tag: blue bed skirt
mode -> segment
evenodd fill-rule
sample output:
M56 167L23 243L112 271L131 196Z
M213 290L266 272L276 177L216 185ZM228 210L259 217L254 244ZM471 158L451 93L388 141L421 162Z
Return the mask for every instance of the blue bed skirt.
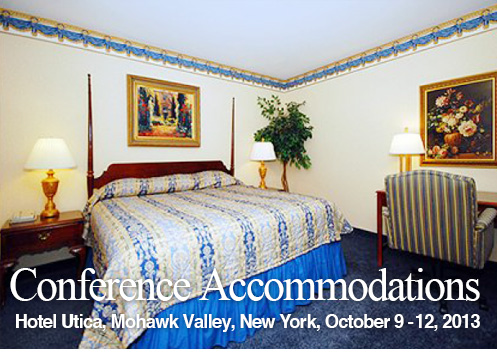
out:
M207 295L208 301L202 301L197 298L175 305L161 312L157 317L167 318L171 314L175 317L179 317L178 324L180 328L176 329L155 328L149 329L131 345L131 348L145 349L150 348L211 348L217 346L226 347L229 342L242 342L255 333L256 329L241 328L240 314L244 314L259 318L275 318L280 321L280 314L290 313L294 311L297 305L306 305L312 301L306 300L291 300L269 301L266 297L259 301L251 301L247 295L243 301L219 301L220 293L216 291ZM336 242L324 245L283 265L247 279L247 283L253 279L260 279L265 283L271 279L278 279L282 281L286 279L314 280L325 279L339 280L346 275L346 267L341 244ZM211 314L217 318L231 318L231 324L235 325L235 331L222 332L222 329L206 329L186 328L183 319L182 314L194 314L196 318L201 317L205 314ZM245 293L245 288L238 283L235 286L235 294L240 295ZM252 285L255 296L262 294L262 289ZM292 290L292 298L298 298L295 286ZM305 287L304 298L309 298L309 289ZM271 292L273 296L277 296L278 292L274 287ZM229 296L227 290L225 295Z

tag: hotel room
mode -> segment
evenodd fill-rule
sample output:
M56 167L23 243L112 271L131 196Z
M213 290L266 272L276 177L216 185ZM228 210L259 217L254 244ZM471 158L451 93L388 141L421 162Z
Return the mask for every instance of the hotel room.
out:
M497 234L497 2L488 0L210 0L206 1L134 0L3 0L0 5L0 269L0 349L68 349L182 349L235 348L246 349L428 349L497 348Z

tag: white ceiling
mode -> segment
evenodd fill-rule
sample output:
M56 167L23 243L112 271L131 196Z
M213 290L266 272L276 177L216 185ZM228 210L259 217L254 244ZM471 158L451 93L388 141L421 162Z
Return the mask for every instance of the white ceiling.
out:
M283 79L291 77L375 47L396 39L494 4L494 0L289 0L85 0L2 0L0 6L120 37Z

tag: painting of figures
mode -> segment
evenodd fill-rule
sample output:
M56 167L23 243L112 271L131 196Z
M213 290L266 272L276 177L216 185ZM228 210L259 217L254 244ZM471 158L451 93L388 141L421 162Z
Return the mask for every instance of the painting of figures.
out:
M196 147L200 146L199 88L192 86L135 76L128 74L128 127L129 133L128 146L181 146Z

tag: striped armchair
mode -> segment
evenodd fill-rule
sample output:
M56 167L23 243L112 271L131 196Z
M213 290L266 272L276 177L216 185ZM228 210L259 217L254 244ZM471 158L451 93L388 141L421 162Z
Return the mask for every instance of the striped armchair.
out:
M387 176L385 180L388 210L384 210L384 216L386 220L389 247L438 259L477 269L482 269L489 257L493 246L493 223L497 210L490 208L486 209L479 215L477 210L476 187L475 181L471 178L436 171L424 170L418 170Z

